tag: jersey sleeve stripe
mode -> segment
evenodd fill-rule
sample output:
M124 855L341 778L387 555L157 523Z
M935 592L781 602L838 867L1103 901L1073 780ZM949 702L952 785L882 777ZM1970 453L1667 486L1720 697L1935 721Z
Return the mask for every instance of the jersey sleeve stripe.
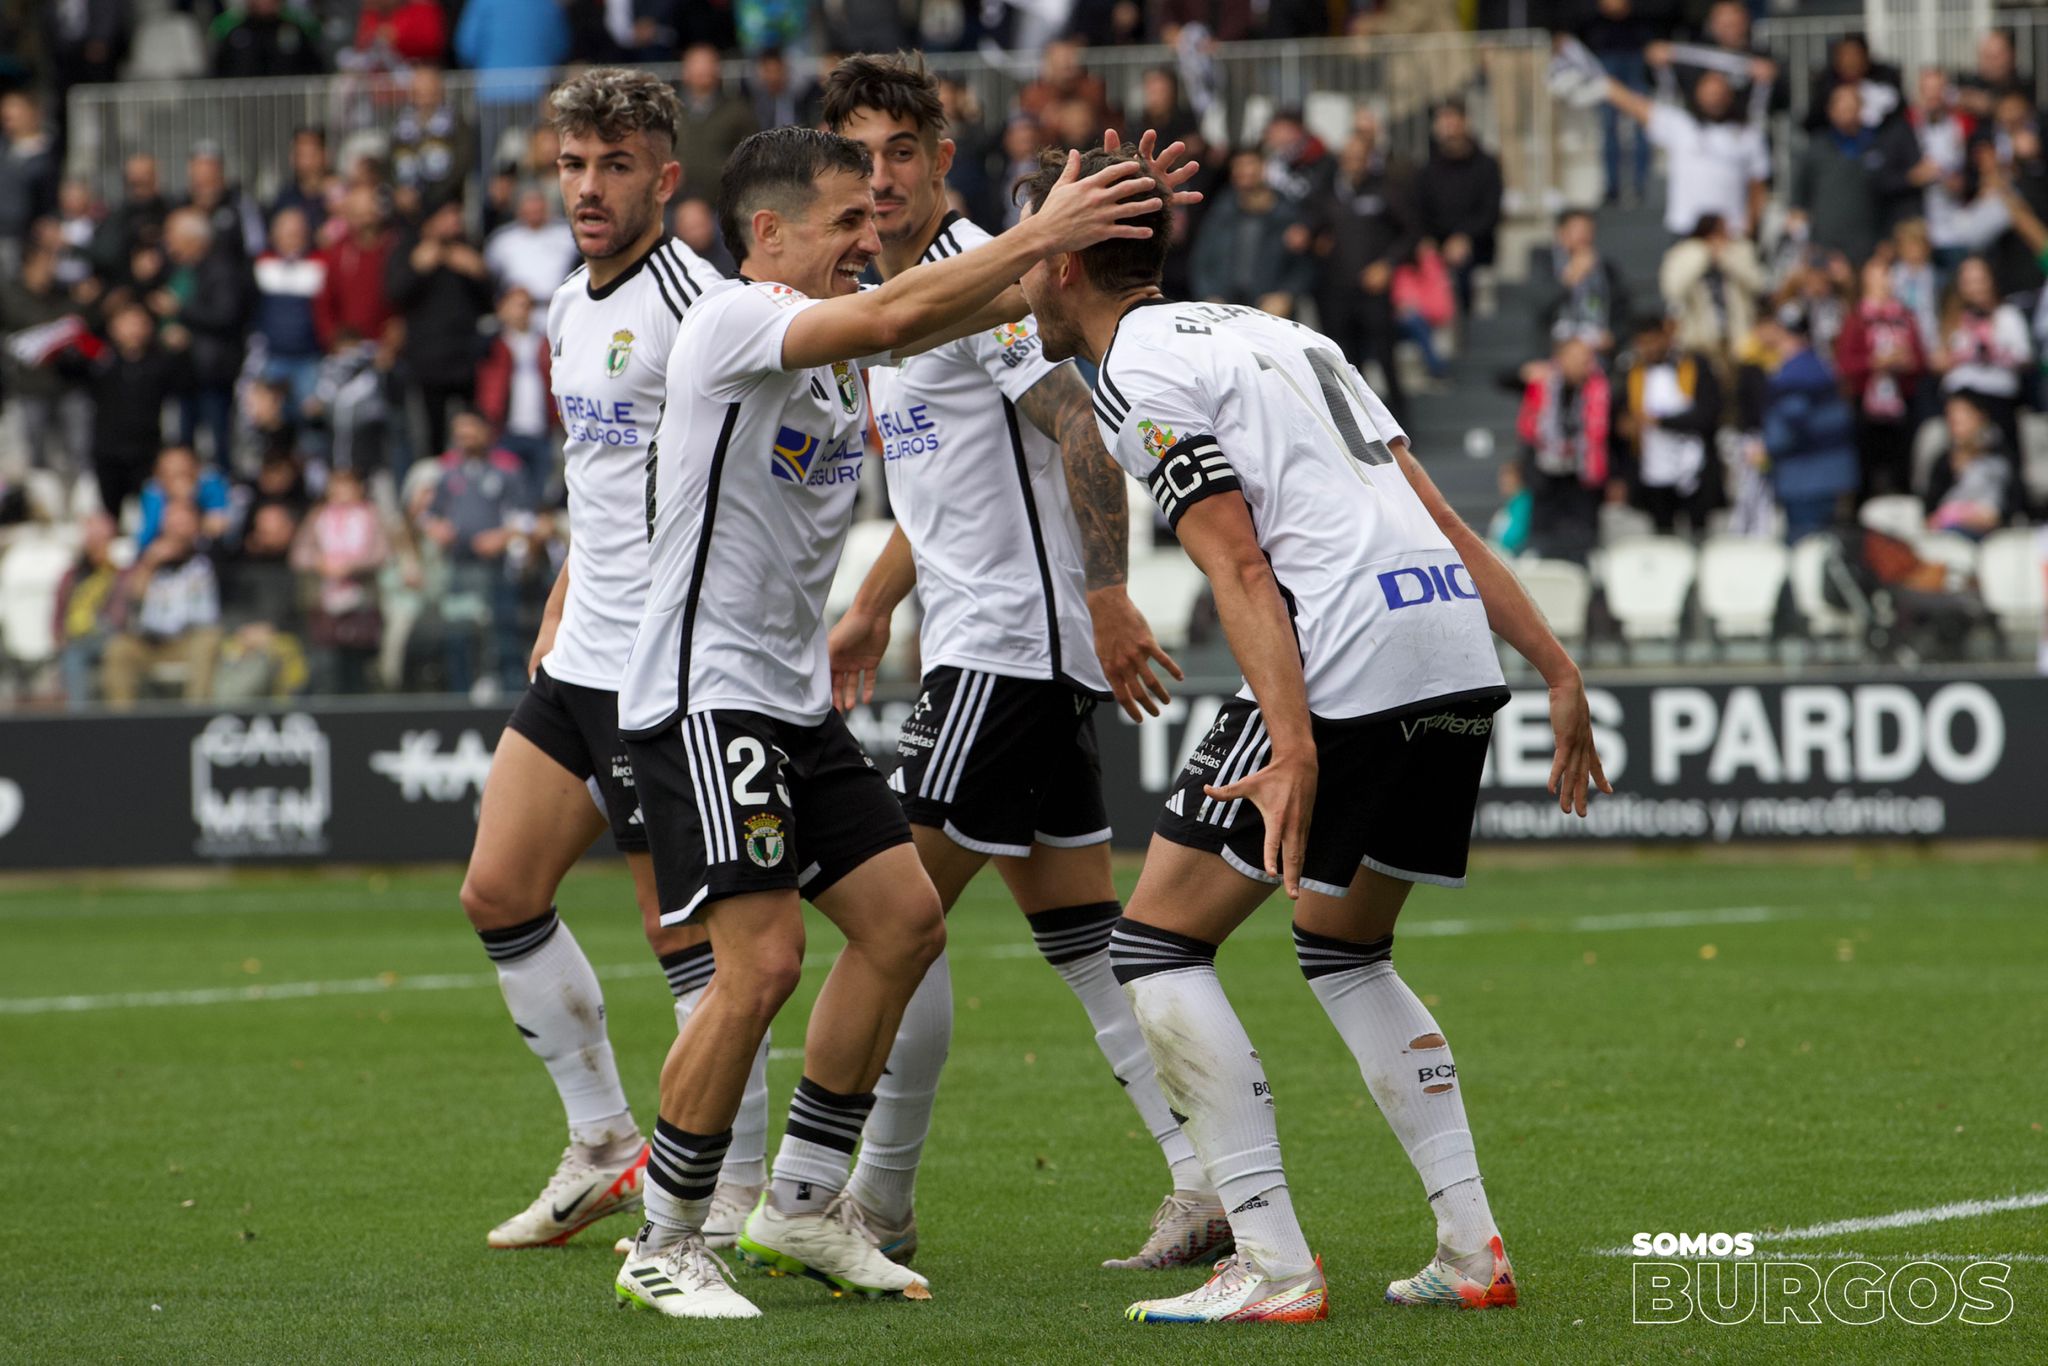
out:
M703 294L703 287L694 280L680 250L672 242L664 251L664 261L678 278L679 288L684 296L686 305L695 302Z
M1093 406L1098 417L1107 428L1113 433L1120 431L1121 419L1113 411L1107 407L1099 393L1093 399Z
M1106 368L1098 370L1100 384L1107 392L1114 405L1127 415L1131 404L1120 392Z
M683 315L682 308L671 294L669 285L659 265L655 264L656 257L649 257L650 273L665 304L676 320L680 321Z

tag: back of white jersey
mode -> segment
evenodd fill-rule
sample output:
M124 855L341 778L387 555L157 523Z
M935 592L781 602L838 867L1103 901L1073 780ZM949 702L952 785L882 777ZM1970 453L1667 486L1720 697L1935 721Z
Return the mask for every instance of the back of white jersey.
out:
M925 669L950 665L1012 677L1060 680L1107 697L1107 684L1096 658L1079 540L1057 444L1019 414L1016 404L1057 366L1045 358L1034 318L935 347L894 369L879 366L868 374L893 510L913 549L922 614L921 655ZM922 260L941 260L990 241L990 235L958 215L948 215Z
M831 709L825 638L824 604L851 521L865 450L867 406L857 361L798 371L782 370L782 339L795 315L816 302L784 284L748 282L711 293L688 312L669 358L666 405L650 456L643 513L651 560L652 584L620 692L620 726L629 736L652 737L686 714L722 708L758 712L799 725L820 722Z
M1334 342L1307 327L1246 307L1156 300L1125 313L1100 367L1095 406L1105 442L1124 468L1147 485L1171 522L1209 495L1240 493L1248 504L1259 541L1294 615L1312 713L1333 721L1395 712L1421 702L1496 688L1504 681L1473 578L1396 464L1387 443L1406 436Z
M565 433L565 468L570 526L569 585L555 642L541 665L557 680L607 691L617 691L644 608L649 578L644 509L646 464L664 398L669 353L685 311L724 277L681 242L667 237L601 289L591 290L586 269L579 269L555 292L548 311L547 335L551 349L551 384Z

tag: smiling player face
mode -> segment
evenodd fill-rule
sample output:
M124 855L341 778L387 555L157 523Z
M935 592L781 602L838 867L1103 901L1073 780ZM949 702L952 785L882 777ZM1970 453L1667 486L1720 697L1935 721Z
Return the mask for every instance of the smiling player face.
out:
M875 219L875 199L865 178L837 170L818 175L811 203L782 220L776 268L784 281L816 299L855 294L861 274L882 250Z
M638 132L619 142L605 142L593 132L564 134L557 162L562 202L566 208L579 252L590 261L609 259L642 243L661 222L663 207L679 181L680 165L657 154L651 138Z

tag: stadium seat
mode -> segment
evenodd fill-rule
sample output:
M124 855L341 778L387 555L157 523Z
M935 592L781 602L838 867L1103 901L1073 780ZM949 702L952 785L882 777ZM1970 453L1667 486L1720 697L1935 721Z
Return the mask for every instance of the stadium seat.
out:
M1692 544L1674 537L1640 536L1624 538L1600 551L1598 570L1608 608L1618 624L1624 642L1679 640L1686 599L1695 579L1698 556Z
M1701 610L1717 643L1738 638L1769 640L1773 634L1777 607L1789 573L1789 554L1781 543L1751 537L1721 536L1709 538L1700 549L1698 567L1698 597Z
M1917 429L1913 441L1910 470L1910 487L1925 488L1933 467L1947 453L1948 437L1946 423L1939 416L1926 419Z
M1864 526L1909 541L1925 531L1925 506L1920 498L1910 495L1884 495L1867 500L1858 511L1859 522Z
M1859 623L1854 614L1836 606L1827 599L1824 588L1829 562L1835 550L1833 538L1825 534L1814 534L1804 538L1790 549L1789 574L1794 605L1803 620L1806 636L1816 641L1841 641L1854 638Z
M206 75L208 50L199 20L187 13L165 12L141 19L130 47L132 55L121 72L125 80L182 80Z
M1168 650L1185 649L1194 607L1206 588L1206 578L1178 546L1132 556L1127 588L1133 603L1146 617L1159 643Z
M1561 641L1571 646L1585 639L1591 588L1590 576L1585 568L1571 561L1528 557L1509 559L1508 564Z
M1602 502L1597 514L1599 544L1609 545L1637 537L1650 537L1656 535L1654 522L1648 513L1626 504Z
M2048 612L2048 566L2043 566L2048 533L2037 529L2017 528L1998 531L1987 537L1980 547L1978 569L1983 602L1995 617L2009 644L2021 652L2031 652L2032 644L2042 636L2044 610Z
M1948 588L1963 589L1976 575L1980 547L1969 538L1952 532L1929 531L1910 539L1914 550L1923 561L1943 566L1949 573Z
M0 557L0 656L23 666L37 666L54 658L57 648L53 619L58 587L76 554L76 537L59 533L42 531L14 540Z

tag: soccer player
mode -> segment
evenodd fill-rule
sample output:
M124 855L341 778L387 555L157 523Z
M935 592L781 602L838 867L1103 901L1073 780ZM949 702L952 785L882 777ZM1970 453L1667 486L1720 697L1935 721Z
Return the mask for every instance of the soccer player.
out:
M1112 963L1132 1002L1165 1091L1228 1211L1237 1251L1192 1293L1131 1305L1128 1317L1146 1322L1301 1321L1327 1317L1326 1281L1292 1211L1264 1069L1215 976L1216 947L1284 882L1301 967L1419 1175L1437 1221L1437 1252L1422 1272L1387 1287L1394 1303L1486 1307L1514 1304L1515 1282L1482 1187L1455 1064L1441 1029L1391 964L1394 922L1414 882L1460 886L1493 714L1507 697L1488 625L1531 661L1549 684L1556 747L1550 783L1564 809L1584 813L1589 781L1605 790L1579 673L1510 573L1453 512L1408 450L1405 434L1331 341L1308 328L1246 307L1169 301L1159 288L1168 232L1165 214L1151 214L1152 235L1047 258L1022 281L1049 356L1084 355L1099 364L1094 406L1105 442L1124 468L1145 482L1215 593L1218 615L1247 684L1192 754L1164 806L1140 881L1111 941ZM1057 173L1043 169L1022 186L1033 206ZM1133 153L1093 150L1083 169L1119 163Z
M857 281L879 252L866 149L834 134L788 127L751 135L724 164L719 195L721 231L740 261L743 286L707 294L687 315L669 359L666 405L651 456L646 511L653 579L620 694L619 710L651 842L664 924L698 921L707 929L720 968L666 1061L645 1187L647 1221L614 1284L619 1299L679 1317L756 1318L703 1238L703 1223L747 1076L769 1022L799 980L804 944L800 894L834 922L846 939L810 1014L804 1068L765 1197L749 1217L737 1244L750 1261L811 1275L851 1292L929 1297L926 1279L881 1257L843 1193L853 1152L906 1001L944 945L944 919L898 805L833 708L822 612L854 505L869 417L859 365L983 329L1022 310L988 308L1040 256L1142 231L1119 221L1165 203L1131 163L1051 186L1040 214L977 251L907 271L870 292Z
M919 857L947 911L990 858L1030 923L1036 945L1082 1001L1109 1065L1167 1158L1172 1185L1145 1245L1115 1268L1208 1264L1228 1250L1228 1221L1159 1089L1135 1019L1109 965L1108 938L1121 910L1113 884L1093 710L1111 691L1135 720L1168 696L1151 663L1180 676L1124 590L1128 543L1126 479L1100 444L1086 383L1071 363L1049 361L1030 317L944 345L869 376L897 531L829 639L836 694L842 707L870 697L897 603L920 585L922 691L904 728L889 785L901 799ZM824 86L823 121L870 152L882 278L979 248L990 235L948 208L944 183L953 155L936 83L917 59L855 55L841 62ZM947 959L941 954L910 1001L880 1083L848 1192L887 1256L906 1264L917 1245L913 1187L954 1022Z
M630 868L647 935L668 977L679 1022L687 1017L712 973L711 950L700 927L663 927L628 755L617 731L616 694L648 587L648 559L641 523L645 467L662 401L668 352L684 312L723 281L714 269L663 231L664 208L681 175L672 146L681 111L669 86L635 70L591 69L555 90L549 107L561 140L560 184L583 263L555 293L548 313L552 387L564 425L572 547L549 600L531 665L532 684L515 707L492 762L461 902L492 961L518 1033L547 1067L567 1112L570 1144L538 1199L488 1234L492 1248L558 1245L606 1215L639 1208L646 1146L622 1090L606 1029L602 993L592 967L552 903L563 876L608 824ZM765 1181L766 1093L764 1040L705 1237L728 1247Z

